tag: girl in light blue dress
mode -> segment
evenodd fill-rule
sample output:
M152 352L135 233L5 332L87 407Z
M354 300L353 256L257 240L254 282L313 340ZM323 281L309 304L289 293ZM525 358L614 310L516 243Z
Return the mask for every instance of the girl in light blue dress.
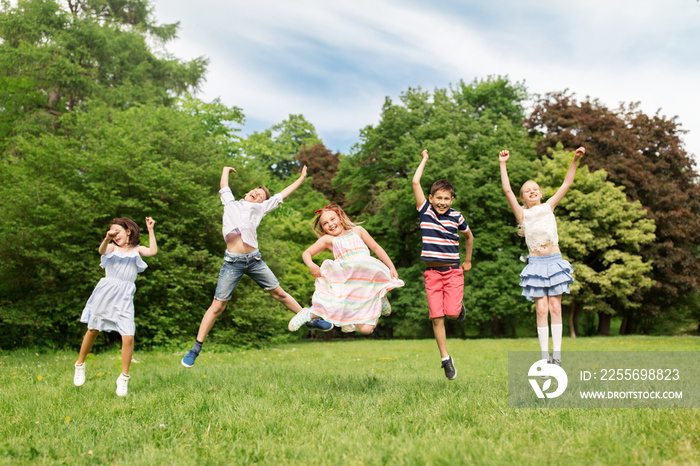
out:
M135 282L138 273L142 272L147 266L142 257L154 256L157 252L157 245L153 229L155 221L151 218L146 216L146 223L149 234L149 248L139 245L140 238L139 227L132 219L125 218L116 218L111 222L110 227L98 250L101 255L101 266L105 268L106 276L100 280L86 304L81 317L81 322L86 323L88 328L82 343L78 360L75 365L74 385L81 386L85 383L85 359L92 347L100 331L118 331L122 337L122 371L117 380L117 396L126 396L128 391L129 369L133 352L135 327L133 297L136 289Z

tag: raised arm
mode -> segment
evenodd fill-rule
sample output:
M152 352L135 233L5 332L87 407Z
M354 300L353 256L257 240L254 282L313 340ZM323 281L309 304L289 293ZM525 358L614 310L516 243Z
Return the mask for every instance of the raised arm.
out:
M285 199L295 191L304 181L306 177L307 170L307 166L303 166L300 177L294 182L290 185L281 191L282 197Z
M414 174L412 181L412 186L416 202L416 206L419 207L423 204L425 200L425 196L422 188L420 183L425 166L429 157L427 150L423 150L421 154L422 155L422 159L419 165Z
M466 271L470 270L472 266L471 265L473 246L473 235L470 228L462 233L464 235L466 242L466 251L465 260L462 266L462 270Z
M154 220L150 217L146 217L146 223L149 234L149 248L143 247L145 246L140 246L138 252L143 257L147 257L157 255L158 249L154 232Z
M553 210L563 198L572 185L574 180L578 161L585 153L585 147L579 147L575 152L570 165L565 176L563 184L551 198L546 201Z
M504 150L499 153L500 172L501 174L502 187L511 208L514 213L518 223L522 223L523 215L523 210L512 190L508 176L506 164L509 158L509 151Z
M220 183L220 188L222 189L228 187L229 187L229 176L230 172L232 172L236 173L236 170L232 167L224 167L223 169L221 178Z
M391 278L398 279L398 274L393 263L386 252L378 244L364 228L359 226L352 229L359 234L363 241L371 251L373 251L380 260L389 268L390 272Z
M317 278L321 277L321 272L319 266L313 262L312 258L321 252L325 249L331 249L330 245L332 244L331 240L328 235L324 235L302 253L302 258L304 262L309 268L312 275Z
M98 249L99 255L105 255L110 252L115 248L111 243L111 242L117 234L117 230L109 230L106 234L105 238L102 241Z

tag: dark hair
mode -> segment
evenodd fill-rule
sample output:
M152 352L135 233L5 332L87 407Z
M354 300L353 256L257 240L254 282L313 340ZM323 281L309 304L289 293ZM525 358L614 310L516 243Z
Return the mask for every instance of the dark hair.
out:
M270 198L270 194L269 189L262 185L255 188L256 189L262 189L264 192L266 196L266 199L264 200L268 200Z
M430 194L433 195L440 190L444 190L449 192L454 199L455 195L455 191L453 185L446 180L442 179L433 183Z
M120 218L114 218L110 223L110 225L118 225L130 232L128 246L134 247L138 246L140 242L140 234L138 225L131 219L126 217Z

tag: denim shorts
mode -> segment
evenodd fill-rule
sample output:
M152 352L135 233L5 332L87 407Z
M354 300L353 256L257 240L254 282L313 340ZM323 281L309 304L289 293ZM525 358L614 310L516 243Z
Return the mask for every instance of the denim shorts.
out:
M226 251L220 272L215 293L215 299L223 302L227 302L231 299L233 292L238 283L245 273L248 275L264 290L269 291L279 287L279 282L274 274L262 259L260 252L256 249L255 251L244 254L233 253Z

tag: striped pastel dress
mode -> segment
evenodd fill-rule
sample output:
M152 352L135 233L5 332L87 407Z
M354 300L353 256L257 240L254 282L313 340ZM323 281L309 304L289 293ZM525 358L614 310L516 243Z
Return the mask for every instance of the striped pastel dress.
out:
M348 328L354 324L376 324L378 318L381 314L381 299L391 289L404 286L403 280L391 278L389 268L379 260L371 256L368 248L356 232L333 238L332 244L335 260L325 260L321 266L322 277L316 279L315 284L316 289L312 298L311 312L337 326Z

